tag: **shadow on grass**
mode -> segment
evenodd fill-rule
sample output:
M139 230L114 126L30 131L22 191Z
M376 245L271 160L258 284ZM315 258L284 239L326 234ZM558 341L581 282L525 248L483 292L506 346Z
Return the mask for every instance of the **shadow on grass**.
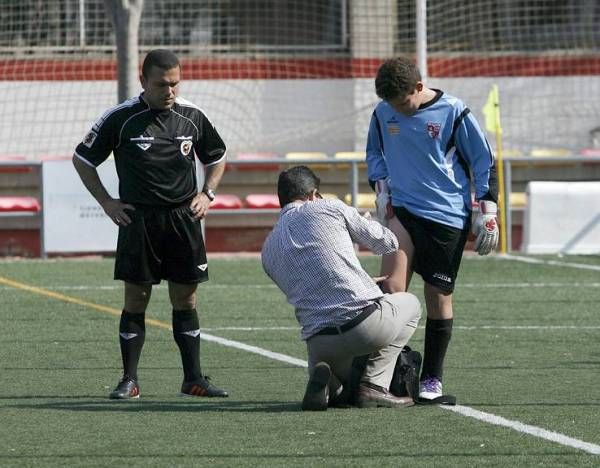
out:
M91 460L96 462L112 460L117 464L121 463L125 457L136 467L138 461L148 459L153 462L164 460L164 466L173 465L174 461L178 463L190 460L189 463L197 462L197 458L222 461L237 460L242 462L245 467L248 459L267 461L271 464L277 459L277 466L284 466L291 462L304 462L308 461L317 462L319 467L328 462L338 467L340 459L346 461L352 466L377 466L376 458L382 458L392 466L398 466L399 461L403 458L407 458L405 467L410 465L416 457L430 463L443 463L439 460L445 460L444 465L450 460L453 467L457 459L466 459L459 462L481 463L481 460L494 464L510 463L514 457L540 457L529 459L534 463L544 463L544 460L553 462L557 466L566 466L575 462L586 455L577 453L573 450L556 450L552 452L537 450L526 451L518 450L506 450L502 451L470 453L465 450L458 450L441 454L434 451L412 452L408 450L380 451L370 451L366 453L288 453L284 452L272 453L254 453L247 451L232 453L197 451L186 449L185 453L162 451L158 453L113 453L99 454L91 453L57 454L47 455L43 454L9 455L0 454L0 460L41 461L59 461L67 462L74 459L79 463L86 460Z
M218 412L269 413L300 412L300 402L262 401L232 401L225 399L193 399L183 398L179 401L164 401L130 400L125 401L102 399L98 399L94 401L71 401L86 398L81 396L77 397L28 396L26 397L12 397L12 399L56 399L61 401L56 401L25 404L6 405L5 408L9 408L70 411L95 412L111 412L118 413L122 412L149 413L172 412ZM3 399L11 399L11 397L3 397Z

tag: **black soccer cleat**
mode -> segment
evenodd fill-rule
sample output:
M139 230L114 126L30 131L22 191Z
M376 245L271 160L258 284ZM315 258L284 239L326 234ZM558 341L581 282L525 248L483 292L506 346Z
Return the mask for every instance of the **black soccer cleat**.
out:
M179 396L188 397L227 397L229 396L228 392L210 383L210 377L206 376L202 376L199 378L190 382L183 382Z
M136 399L140 397L140 391L139 386L136 380L129 377L130 376L125 375L114 390L109 394L109 398L112 399L126 400L129 399Z

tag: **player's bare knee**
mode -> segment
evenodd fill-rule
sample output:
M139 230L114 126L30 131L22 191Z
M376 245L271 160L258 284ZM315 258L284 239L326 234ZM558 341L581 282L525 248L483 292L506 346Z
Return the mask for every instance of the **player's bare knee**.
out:
M196 284L181 284L170 282L169 285L169 297L174 310L188 310L196 308Z
M194 297L189 298L185 298L177 300L172 300L171 303L174 310L188 310L195 309L196 307L196 302L195 295L192 296Z
M393 294L393 293L404 292L406 291L406 285L405 281L399 280L392 278L388 278L382 281L384 289L385 287L385 292Z
M124 296L124 309L131 313L144 313L150 300L152 285L141 285L129 283L125 283Z

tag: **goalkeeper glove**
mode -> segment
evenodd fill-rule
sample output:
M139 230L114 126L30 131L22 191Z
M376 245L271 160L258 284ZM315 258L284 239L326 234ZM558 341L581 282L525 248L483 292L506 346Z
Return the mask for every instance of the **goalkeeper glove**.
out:
M380 179L375 182L376 200L375 198L376 212L378 220L383 226L387 226L389 218L392 216L391 202L388 181L387 179Z
M497 248L499 237L499 232L497 220L497 205L495 202L486 200L479 200L479 213L472 226L472 232L475 237L474 249L481 255L486 255Z

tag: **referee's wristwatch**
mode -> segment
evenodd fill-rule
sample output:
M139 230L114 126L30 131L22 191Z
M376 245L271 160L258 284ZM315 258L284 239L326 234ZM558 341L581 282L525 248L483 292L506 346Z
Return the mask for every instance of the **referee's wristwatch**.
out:
M205 188L201 191L206 194L210 201L214 201L216 197L216 193L212 190L213 189Z

